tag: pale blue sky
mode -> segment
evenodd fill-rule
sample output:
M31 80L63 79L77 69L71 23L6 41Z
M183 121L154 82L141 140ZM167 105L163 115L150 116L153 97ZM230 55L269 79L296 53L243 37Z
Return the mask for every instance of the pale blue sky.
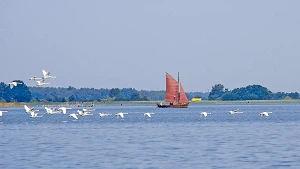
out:
M249 1L231 0L200 0L189 1L167 0L150 0L146 1L128 0L102 0L50 0L46 1L36 0L0 0L0 54L1 58L0 75L0 81L8 82L15 79L20 79L30 86L34 86L34 82L28 80L29 77L42 75L42 69L50 70L52 74L59 78L51 80L51 86L58 87L73 86L77 88L83 87L106 88L124 88L129 87L148 90L165 90L165 71L176 77L179 70L185 91L198 91L205 92L218 82L231 90L238 87L244 87L251 84L260 84L273 91L300 92L300 81L298 77L300 58L300 1L294 0L253 0Z

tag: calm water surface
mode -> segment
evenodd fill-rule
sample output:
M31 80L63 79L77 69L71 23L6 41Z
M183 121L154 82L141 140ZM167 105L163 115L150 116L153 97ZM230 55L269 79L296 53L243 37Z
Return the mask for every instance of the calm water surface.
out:
M77 120L62 114L47 115L43 107L36 107L43 118L29 118L29 114L26 114L23 108L4 108L0 110L9 110L0 119L0 169L13 168L150 168L170 168L174 169L191 168L276 168L300 168L300 105L294 104L266 105L192 105L186 109L159 109L151 105L132 106L128 105L110 106L103 106L97 107L92 116L81 117ZM119 119L114 116L100 118L99 112L112 113L125 112L130 113L123 119ZM228 110L239 109L245 114L229 115ZM259 113L263 111L272 111L269 117L260 117ZM207 118L200 117L199 113L203 111L212 112ZM155 112L152 118L143 117L144 112ZM74 113L79 109L74 107L67 114Z

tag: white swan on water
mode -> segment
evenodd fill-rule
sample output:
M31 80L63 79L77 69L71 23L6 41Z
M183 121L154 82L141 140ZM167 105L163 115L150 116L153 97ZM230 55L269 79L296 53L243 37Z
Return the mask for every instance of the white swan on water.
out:
M3 112L8 112L6 111L0 111L0 118L3 114Z
M269 114L273 113L271 112L262 112L261 111L260 116L269 116Z
M70 117L74 117L72 118L78 119L77 114L73 113L68 116Z
M120 112L120 113L115 114L118 118L120 117L123 118L125 117L123 116L128 114L129 113L125 113Z
M237 110L229 111L230 114L240 114L244 113L238 110L240 109L235 109Z
M113 114L100 113L99 114L100 117L111 116Z
M212 114L208 112L201 112L200 115L202 116L207 117L208 114Z
M156 113L152 113L146 112L145 114L144 112L144 117L146 117L147 116L148 117L152 117L150 116Z

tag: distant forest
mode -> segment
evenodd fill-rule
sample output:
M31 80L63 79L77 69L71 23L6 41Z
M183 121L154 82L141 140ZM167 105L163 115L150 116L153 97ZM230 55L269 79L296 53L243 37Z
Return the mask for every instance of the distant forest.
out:
M139 91L133 88L123 88L121 89L117 88L107 89L81 88L77 89L71 86L67 88L59 87L28 87L24 82L19 80L14 80L21 83L23 83L12 88L8 85L2 82L0 84L0 101L3 102L45 102L70 102L103 101L160 101L165 99L165 91L151 91L141 90ZM187 95L189 99L196 97L201 97L204 99L208 99L209 93L193 92L189 92Z
M81 88L77 89L71 86L66 88L60 87L28 87L24 82L19 80L14 80L21 83L23 83L12 88L8 85L3 82L0 83L0 102L64 102L109 101L161 101L165 99L165 90L157 91L151 91L141 90L139 91L133 88L123 88L121 89L117 88L107 89ZM237 88L233 90L229 90L225 88L222 84L217 84L212 87L211 92L201 93L203 92L186 92L188 99L190 100L194 97L200 97L204 100L271 100L294 99L299 99L299 93L297 92L288 93L282 92L273 93L265 87L258 85L250 85L246 87Z

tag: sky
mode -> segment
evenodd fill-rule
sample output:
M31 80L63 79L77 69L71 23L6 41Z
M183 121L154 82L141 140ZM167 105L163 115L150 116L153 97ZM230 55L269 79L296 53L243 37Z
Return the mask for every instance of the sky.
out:
M165 90L165 71L177 79L177 73L180 72L180 80L186 92L207 92L216 84L220 83L230 90L255 84L261 85L274 92L300 92L300 81L298 77L300 58L300 1L296 0L283 1L279 0L253 0L249 1L231 0L138 0L62 0L41 1L37 0L0 0L0 82L9 82L13 80L23 80L27 86L35 86L35 82L27 79L33 76L42 76L42 69L49 70L56 79L51 79L51 87L65 87L72 86L78 88L84 87L93 88L134 88L138 90Z

